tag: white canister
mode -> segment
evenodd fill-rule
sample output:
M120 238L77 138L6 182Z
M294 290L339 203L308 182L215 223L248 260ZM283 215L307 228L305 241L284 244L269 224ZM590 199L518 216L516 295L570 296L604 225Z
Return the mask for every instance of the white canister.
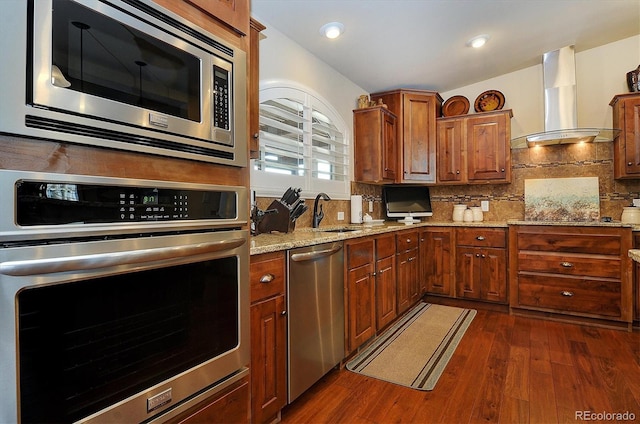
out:
M640 224L640 208L636 207L624 207L621 218L622 223Z
M470 208L472 212L473 221L475 222L479 222L483 221L483 212L481 207L479 207L475 206L477 207L472 207Z
M464 217L464 213L467 208L468 207L464 204L457 204L453 205L453 211L452 220L455 222L463 222Z
M465 209L463 213L463 221L466 222L473 222L473 213L471 209Z

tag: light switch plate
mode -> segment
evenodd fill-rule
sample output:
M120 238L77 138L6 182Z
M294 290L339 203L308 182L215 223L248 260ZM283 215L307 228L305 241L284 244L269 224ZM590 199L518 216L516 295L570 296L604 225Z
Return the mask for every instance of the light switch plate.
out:
M487 200L483 200L479 203L481 203L481 210L484 212L488 212L489 210L489 201Z
M633 206L636 207L640 207L640 199L633 199Z

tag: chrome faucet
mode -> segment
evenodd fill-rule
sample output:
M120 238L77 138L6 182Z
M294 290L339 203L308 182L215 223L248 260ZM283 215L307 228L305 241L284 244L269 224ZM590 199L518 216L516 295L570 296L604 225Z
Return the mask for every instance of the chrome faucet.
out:
M324 217L324 214L322 204L319 204L320 197L321 198L326 201L331 200L329 196L321 191L316 197L314 202L313 217L312 227L317 229L321 221ZM319 211L318 210L318 205L320 206Z

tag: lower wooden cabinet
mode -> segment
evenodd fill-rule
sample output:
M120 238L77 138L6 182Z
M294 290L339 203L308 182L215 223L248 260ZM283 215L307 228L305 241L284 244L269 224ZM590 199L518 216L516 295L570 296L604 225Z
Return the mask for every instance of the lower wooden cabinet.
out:
M396 243L394 234L388 234L375 238L375 250L376 254L375 269L375 288L376 310L376 324L377 330L384 328L394 320L397 316L396 270Z
M375 335L376 330L375 297L374 254L374 238L368 237L345 241L346 262L346 297L347 321L346 325L347 337L347 351L350 352Z
M418 302L421 296L419 278L420 278L419 247L419 241L418 230L406 230L404 231L399 231L396 235L397 293L397 304L398 314L402 314L413 305Z
M507 271L506 230L497 228L457 228L456 233L456 297L502 303L507 303Z
M420 261L421 269L420 288L422 293L432 294L446 296L454 296L454 273L455 267L453 247L453 241L454 233L452 228L442 227L427 227L420 230Z
M632 279L633 285L632 291L634 292L634 320L640 322L640 262L633 261L633 275ZM640 249L640 234L635 232L634 231L633 245L635 249Z
M512 266L510 276L510 307L513 312L526 312L530 311L565 317L581 318L598 321L618 321L630 328L633 317L633 291L631 282L632 266L628 251L632 245L631 228L587 226L531 226L523 225L510 227L510 262Z
M278 418L281 410L286 404L286 326L287 322L285 294L286 284L285 252L275 252L251 257L250 268L251 305L250 309L251 329L251 400L252 422L258 424L272 422Z

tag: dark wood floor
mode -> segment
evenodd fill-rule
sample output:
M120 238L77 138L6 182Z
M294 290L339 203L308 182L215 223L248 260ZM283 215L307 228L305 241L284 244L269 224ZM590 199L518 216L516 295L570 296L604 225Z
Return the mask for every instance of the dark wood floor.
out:
M581 422L576 416L578 410L594 413L632 413L640 423L640 331L628 332L512 316L507 313L478 310L478 314L463 338L433 391L427 392L410 389L356 374L345 369L334 370L284 410L282 416L282 423L461 423L484 422L507 423L548 423ZM620 422L609 416L599 422Z

